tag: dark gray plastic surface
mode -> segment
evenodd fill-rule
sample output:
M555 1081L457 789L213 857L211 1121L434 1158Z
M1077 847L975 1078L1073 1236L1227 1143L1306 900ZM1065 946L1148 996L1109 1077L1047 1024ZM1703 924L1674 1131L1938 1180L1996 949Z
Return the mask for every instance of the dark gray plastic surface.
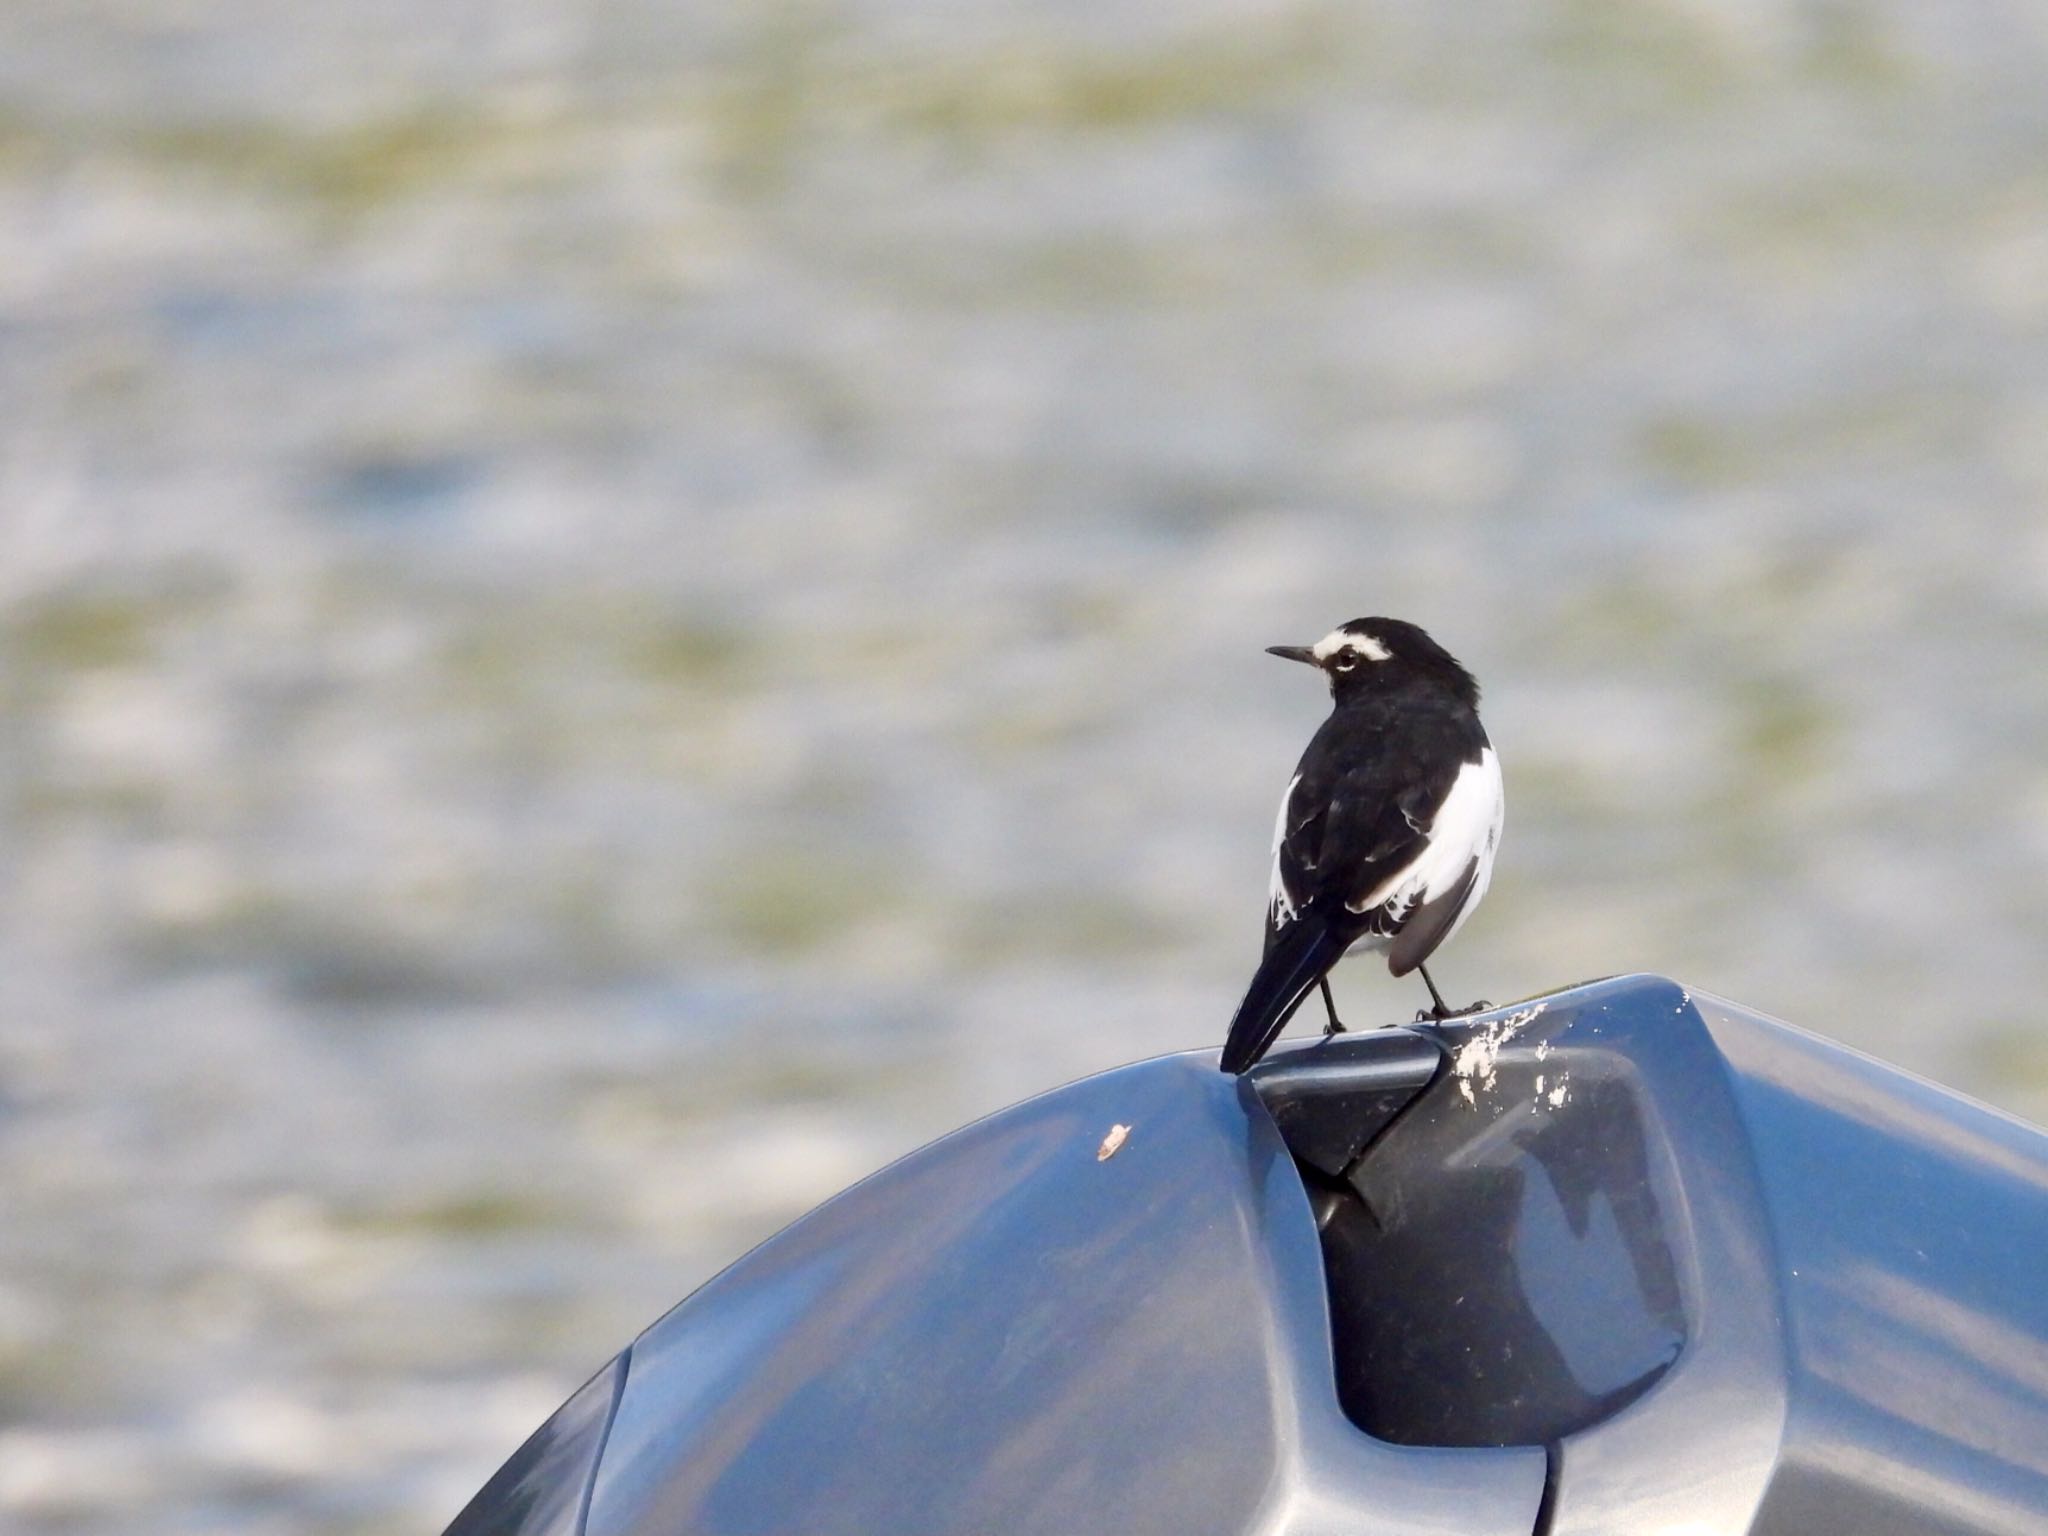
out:
M1353 1198L1339 1202L1323 1230L1333 1298L1341 1397L1354 1420L1380 1437L1403 1444L1546 1444L1607 1418L1646 1392L1673 1364L1686 1337L1672 1207L1678 1199L1668 1149L1637 1101L1634 1082L1574 1050L1552 1054L1532 1075L1500 1063L1476 1093L1471 1079L1454 1074L1402 1117L1351 1175ZM1547 1083L1563 1083L1572 1102L1551 1106Z
M798 1221L661 1320L530 1440L451 1528L456 1536L572 1536L585 1505L592 1536L1091 1533L1511 1536L2042 1536L2048 1522L2048 1136L1820 1040L1655 977L1600 982L1455 1023L1283 1047L1242 1081L1219 1074L1209 1053L1141 1063L1033 1100L937 1142Z
M447 1529L445 1536L575 1536L582 1531L594 1475L627 1372L628 1356L622 1353L598 1372L554 1413L484 1486Z
M1338 1300L1339 1370L1360 1421L1394 1437L1469 1443L1500 1439L1547 1445L1555 1462L1546 1536L1672 1531L1718 1536L1747 1532L1776 1464L1786 1410L1784 1350L1772 1247L1756 1174L1722 1061L1683 988L1658 978L1626 978L1558 993L1432 1031L1449 1056L1445 1071L1372 1145L1351 1179L1383 1233L1361 1224L1353 1263L1333 1263L1333 1280L1356 1285Z
M1251 1532L1529 1535L1542 1494L1541 1452L1417 1450L1376 1444L1343 1418L1332 1390L1317 1236L1291 1159L1255 1097L1202 1056L1156 1060L1088 1080L967 1128L857 1186L739 1262L640 1338L593 1497L589 1530L599 1536L790 1532L835 1533L1174 1536ZM1097 1155L1116 1124L1130 1129L1112 1157Z
M1312 1049L1283 1051L1261 1063L1253 1073L1259 1095L1294 1157L1312 1175L1340 1181L1366 1145L1430 1083L1443 1065L1443 1050L1432 1040L1410 1030L1388 1029L1328 1038Z
M1630 977L1578 988L1433 1030L1448 1065L1367 1142L1324 1217L1338 1376L1353 1420L1389 1439L1430 1443L1544 1443L1554 1463L1543 1536L1624 1536L1666 1530L1708 1536L1880 1536L2048 1533L2048 1138L2033 1128L1793 1028L1658 978ZM1354 1077L1376 1051L1395 1061L1413 1049L1393 1031L1296 1048L1270 1058L1294 1098L1317 1062ZM1324 1131L1301 1149L1307 1178L1320 1179Z
M1762 1536L1794 1536L1824 1528L1877 1536L2048 1533L2048 1137L2030 1126L1815 1037L1706 996L1694 1003L1730 1068L1735 1100L1759 1167L1790 1338L1791 1423L1778 1470L1754 1529Z

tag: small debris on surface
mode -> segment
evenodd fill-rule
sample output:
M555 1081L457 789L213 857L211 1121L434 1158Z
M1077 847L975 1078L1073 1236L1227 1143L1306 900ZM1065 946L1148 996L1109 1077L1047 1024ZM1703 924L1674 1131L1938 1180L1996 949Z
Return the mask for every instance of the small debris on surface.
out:
M1123 1146L1129 1135L1131 1127L1125 1124L1119 1123L1113 1125L1103 1139L1096 1153L1098 1162L1105 1161L1112 1156Z
M1537 1074L1534 1083L1534 1097L1529 1106L1531 1114L1540 1113L1545 1106L1553 1109L1562 1107L1569 1099L1569 1073L1561 1071L1546 1090L1546 1084L1549 1080L1546 1074ZM1546 1052L1540 1045L1537 1053L1540 1060Z
M1467 1103L1476 1107L1478 1090L1491 1091L1496 1084L1498 1059L1501 1049L1545 1010L1546 1003L1538 1002L1487 1024L1480 1032L1459 1047L1453 1059L1452 1070L1458 1081L1458 1090Z

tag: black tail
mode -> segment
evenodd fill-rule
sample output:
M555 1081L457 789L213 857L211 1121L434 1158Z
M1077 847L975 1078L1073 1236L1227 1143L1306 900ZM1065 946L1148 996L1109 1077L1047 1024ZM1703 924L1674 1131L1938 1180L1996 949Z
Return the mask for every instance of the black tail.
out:
M1257 971L1231 1023L1220 1063L1222 1071L1239 1075L1252 1066L1272 1044L1303 999L1338 961L1346 947L1325 922L1312 914L1294 922L1273 945Z

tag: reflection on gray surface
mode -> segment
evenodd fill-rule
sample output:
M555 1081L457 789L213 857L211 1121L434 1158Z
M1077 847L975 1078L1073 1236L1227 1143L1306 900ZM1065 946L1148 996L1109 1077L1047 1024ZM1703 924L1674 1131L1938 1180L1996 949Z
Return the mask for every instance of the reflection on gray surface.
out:
M1354 1532L1527 1532L1542 1494L1540 1453L1412 1451L1374 1443L1341 1418L1330 1382L1320 1268L1306 1199L1284 1147L1256 1101L1203 1058L1170 1058L1089 1080L950 1137L835 1200L727 1272L641 1337L591 1505L592 1536L797 1531L812 1533L1220 1533L1324 1530L1332 1508ZM1098 1155L1114 1125L1130 1129L1112 1156Z
M1747 1532L1777 1466L1787 1423L1786 1348L1770 1232L1750 1151L1726 1084L1727 1068L1682 987L1658 977L1628 977L1557 993L1436 1031L1448 1054L1447 1070L1418 1106L1412 1150L1400 1121L1359 1171L1361 1189L1385 1181L1385 1199L1411 1190L1449 1244L1458 1230L1443 1209L1452 1187L1508 1187L1515 1198L1499 1199L1493 1268L1455 1251L1447 1266L1492 1282L1506 1300L1470 1327L1472 1345L1505 1359L1506 1369L1458 1374L1477 1389L1466 1412L1479 1425L1543 1414L1553 1471L1546 1536L1623 1536L1671 1529L1734 1536ZM1516 1383L1517 1371L1546 1394L1502 1401L1482 1389ZM1467 1339L1466 1326L1445 1313L1440 1351ZM1533 1345L1537 1369L1513 1352ZM1550 1221L1553 1191L1563 1232ZM1375 1171L1383 1147L1390 1167Z
M1207 1053L1128 1066L1001 1112L904 1159L773 1238L662 1319L524 1445L451 1530L451 1536L581 1536L572 1514L588 1490L588 1536L956 1535L1293 1536L1637 1536L2021 1536L2048 1528L2048 1301L2042 1288L2048 1136L1771 1021L1655 977L1625 977L1445 1024L1283 1047L1245 1078L1223 1076Z
M529 1438L448 1527L446 1536L581 1536L592 1487L627 1374L629 1357L623 1353L600 1370Z
M977 1123L887 1169L772 1239L663 1318L521 1449L452 1529L452 1536L553 1536L587 1487L589 1536L1065 1532L1613 1536L1680 1530L1700 1536L2019 1536L2048 1527L2048 1307L2042 1288L2048 1136L1786 1027L1652 976L1604 981L1447 1024L1283 1047L1243 1079L1218 1073L1211 1055L1167 1057L1089 1079ZM597 1427L623 1370L609 1441Z
M1702 998L1701 1011L1733 1066L1737 1099L1765 1181L1794 1337L1799 1429L1758 1530L1795 1536L1824 1515L1876 1534L1998 1532L2005 1536L2034 1536L2048 1526L2048 1140L2027 1126L1806 1034L1764 1023L1733 1004Z
M1654 978L1630 978L1573 990L1440 1031L1450 1067L1369 1151L1351 1180L1384 1225L1365 1241L1425 1259L1481 1312L1432 1338L1412 1304L1406 1333L1440 1349L1519 1354L1519 1370L1585 1385L1653 1366L1579 1425L1558 1426L1547 1536L1591 1536L1679 1528L1739 1536L2019 1535L2048 1529L2048 1140L2032 1128L1758 1014ZM1513 1373L1474 1371L1486 1391L1453 1423L1464 1429L1531 1409ZM1431 1211L1499 1186L1496 1208L1472 1203L1464 1247L1430 1230ZM1371 1303L1355 1299L1367 1328L1387 1328L1414 1289L1384 1282ZM1492 1307L1461 1275L1502 1288Z
M1544 1444L1606 1418L1650 1388L1677 1357L1686 1334L1672 1246L1682 1232L1673 1219L1668 1152L1638 1107L1629 1075L1595 1053L1553 1049L1537 1062L1528 1042L1495 1060L1484 1096L1470 1103L1448 1072L1372 1148L1349 1182L1358 1199L1339 1204L1323 1231L1337 1306L1335 1324L1341 1388L1352 1417L1386 1439L1411 1444ZM1571 1105L1553 1109L1533 1086L1536 1077L1570 1083Z

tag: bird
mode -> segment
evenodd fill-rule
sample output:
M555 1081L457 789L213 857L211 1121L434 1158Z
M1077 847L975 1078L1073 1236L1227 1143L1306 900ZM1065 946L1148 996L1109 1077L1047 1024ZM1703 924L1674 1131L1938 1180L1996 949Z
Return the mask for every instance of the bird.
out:
M1310 646L1273 646L1268 653L1320 669L1334 699L1331 713L1313 736L1282 796L1275 828L1263 958L1231 1022L1219 1066L1240 1075L1265 1053L1311 990L1321 987L1331 1034L1341 1031L1327 975L1350 950L1385 951L1392 976L1420 971L1434 1006L1417 1020L1451 1018L1489 1005L1450 1010L1423 964L1468 918L1488 888L1504 822L1504 791L1498 758L1478 715L1479 687L1473 676L1422 628L1385 616L1349 620Z

